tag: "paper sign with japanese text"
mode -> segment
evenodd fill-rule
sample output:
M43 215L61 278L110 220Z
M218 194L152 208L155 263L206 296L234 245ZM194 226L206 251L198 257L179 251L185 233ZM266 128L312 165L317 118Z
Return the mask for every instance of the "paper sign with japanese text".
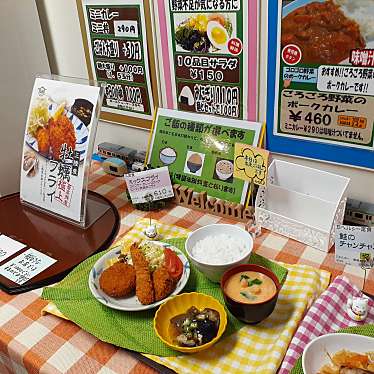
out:
M159 108L156 117L150 138L147 163L154 167L168 166L172 182L178 184L192 188L196 192L206 192L208 196L236 203L245 204L249 182L233 178L234 164L234 144L238 141L256 146L260 144L262 124L257 122L253 122L187 112Z
M50 257L45 254L38 251L30 247L29 249L18 256L7 262L0 267L0 275L1 275L14 282L21 285L25 283L46 269L54 264L57 260Z
M154 6L154 28L159 52L160 88L162 107L167 108L236 119L257 120L258 54L258 40L260 5L260 0L190 1L158 0L153 2Z
M131 199L132 203L136 204L155 201L173 197L174 195L173 189L171 183L168 167L160 167L162 168L152 169L140 172L127 174L124 176Z
M360 226L338 225L337 224L335 244L335 261L342 264L362 267L363 268L373 268L374 264L374 229L368 227Z
M101 117L104 120L133 126L150 128L153 117L154 107L158 105L158 95L156 82L155 49L153 44L151 7L148 0L77 0L78 13L80 21L89 77L101 82L106 82Z
M20 197L23 202L83 226L85 223L86 191L88 174L86 169L89 165L97 123L97 116L100 106L103 88L93 85L89 85L87 81L83 80L55 77L46 78L38 76L35 80L26 122L23 149L23 160L21 169L20 190Z
M266 186L267 179L269 152L266 150L248 145L247 144L235 143L234 170L234 178L237 178L248 181L253 181L253 183L259 185Z
M373 169L374 165L374 54L372 36L366 25L374 17L374 9L370 1L316 0L281 0L268 2L268 44L274 47L268 50L267 147L271 152L280 153Z
M4 260L13 255L22 249L26 247L26 245L15 240L5 235L0 235L0 262L4 261Z

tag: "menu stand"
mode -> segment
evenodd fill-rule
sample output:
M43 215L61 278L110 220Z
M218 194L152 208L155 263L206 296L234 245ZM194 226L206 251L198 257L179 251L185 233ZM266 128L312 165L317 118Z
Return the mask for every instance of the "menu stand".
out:
M55 217L21 203L19 193L12 194L0 198L0 233L26 245L23 249L0 263L0 266L31 248L43 253L56 260L54 264L22 285L16 283L0 275L0 289L10 294L17 294L46 286L61 280L68 272L88 257L109 247L118 233L120 223L120 219L117 209L107 198L88 190L86 219L88 223L86 228L71 224Z

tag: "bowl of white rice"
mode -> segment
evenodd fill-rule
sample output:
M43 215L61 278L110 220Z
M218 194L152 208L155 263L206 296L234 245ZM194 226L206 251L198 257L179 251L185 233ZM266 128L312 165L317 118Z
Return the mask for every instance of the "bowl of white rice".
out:
M253 241L251 235L246 231L238 226L227 224L211 224L198 229L190 233L185 243L186 252L191 262L209 279L214 282L219 282L224 272L237 265L247 263L251 254L253 247Z

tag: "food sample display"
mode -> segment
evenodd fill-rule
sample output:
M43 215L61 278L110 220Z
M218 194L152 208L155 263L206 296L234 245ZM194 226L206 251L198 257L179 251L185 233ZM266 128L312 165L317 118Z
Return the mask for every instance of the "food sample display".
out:
M180 346L191 347L200 346L207 343L215 338L217 335L220 323L220 316L217 310L206 308L200 310L194 306L193 306L184 313L173 317L170 321L169 334L175 344Z
M374 373L374 352L362 353L358 353L345 350L341 350L333 355L327 352L328 355L331 361L331 363L323 366L318 372L317 374L357 374Z
M252 304L259 303L269 300L276 294L277 290L276 286L272 279L266 275L262 273L251 271L244 271L232 275L225 284L224 290L227 295L232 299L239 302Z
M365 47L365 40L361 34L360 27L357 22L347 17L344 13L340 6L333 1L328 1L324 2L313 2L297 9L292 12L285 17L282 22L282 28L281 43L282 47L292 44L296 45L301 48L302 55L301 62L308 63L316 63L337 64L349 57L351 50Z
M104 293L112 297L118 298L130 296L135 292L140 303L144 305L148 305L161 300L170 295L174 290L183 273L183 264L175 252L171 249L154 242L149 241L145 241L141 243L135 242L130 244L126 244L118 256L114 257L107 261L107 267L101 274L99 280L100 287Z
M204 263L213 264L225 264L240 260L248 251L248 245L235 236L226 234L218 234L214 235L210 235L196 242L191 251L191 254L195 259Z
M135 270L133 266L129 264L122 262L117 262L102 272L99 282L100 282L100 286L105 293L112 297L123 297L128 295L134 290L136 277L135 274Z

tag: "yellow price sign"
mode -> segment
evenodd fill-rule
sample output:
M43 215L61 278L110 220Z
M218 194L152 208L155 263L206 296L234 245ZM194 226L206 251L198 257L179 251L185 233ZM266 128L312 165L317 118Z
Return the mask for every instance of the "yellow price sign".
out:
M234 177L239 179L253 181L254 184L266 186L267 179L268 167L269 152L266 150L245 144L235 143L234 170Z

